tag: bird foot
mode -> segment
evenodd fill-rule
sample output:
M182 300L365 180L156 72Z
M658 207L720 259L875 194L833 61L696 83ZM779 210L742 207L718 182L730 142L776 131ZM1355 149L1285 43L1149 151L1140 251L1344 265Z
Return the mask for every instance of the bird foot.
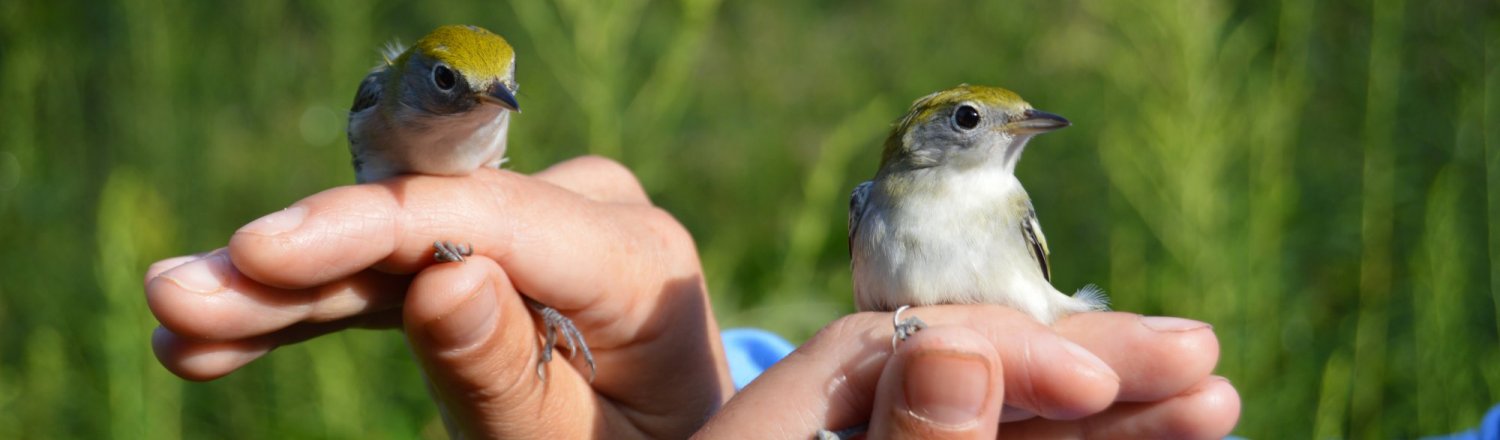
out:
M893 351L897 348L898 344L928 326L925 322L915 316L902 319L901 314L912 306L904 305L897 308L893 315L893 321L894 332L891 343ZM830 440L851 439L866 432L868 428L867 423L856 426L835 431L825 430L819 430L814 437L818 440Z
M557 345L559 333L568 346L568 358L573 359L581 352L590 371L589 382L593 382L597 373L594 359L582 333L577 329L572 320L563 315L557 310L529 298L523 297L528 306L541 316L545 330L545 340L542 347L542 354L537 366L537 372L539 377L545 380L545 364L551 361L553 350Z
M434 243L434 259L441 263L444 262L464 262L465 258L472 255L472 247L466 243L455 243L447 241L438 241Z
M904 305L899 307L894 313L893 318L894 334L892 340L892 345L893 351L900 342L905 340L917 332L927 327L925 322L916 317L910 317L904 320L901 319L902 312L911 307Z
M525 303L542 318L545 331L545 340L542 347L542 354L537 366L537 375L545 381L545 365L550 362L560 334L567 345L570 359L575 358L580 351L590 372L589 381L593 381L596 375L596 367L592 354L585 341L583 335L576 327L572 321L557 310L524 296ZM436 241L434 245L434 258L439 262L462 262L474 253L472 247L466 243L455 243L447 241Z

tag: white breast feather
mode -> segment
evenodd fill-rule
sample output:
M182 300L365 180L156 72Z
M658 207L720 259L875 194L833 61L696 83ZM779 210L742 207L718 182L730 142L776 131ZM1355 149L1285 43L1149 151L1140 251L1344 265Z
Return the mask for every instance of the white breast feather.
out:
M1046 324L1065 313L1096 309L1056 290L1047 282L1020 230L1019 222L1024 216L1026 194L1019 181L1005 170L980 169L945 177L944 190L930 191L919 197L906 197L908 203L892 205L876 184L867 203L873 204L860 220L852 251L855 289L858 309L888 311L904 304L914 306L961 303L988 303L1005 305L1028 313Z

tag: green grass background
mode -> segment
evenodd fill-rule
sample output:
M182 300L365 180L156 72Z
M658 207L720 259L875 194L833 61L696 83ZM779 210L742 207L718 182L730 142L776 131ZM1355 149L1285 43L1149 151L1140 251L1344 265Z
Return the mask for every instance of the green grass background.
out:
M1391 438L1464 430L1500 399L1500 8L1494 1L1249 1L1195 0L977 2L633 0L606 1L419 3L269 0L228 4L184 0L0 0L0 438L404 438L442 435L413 363L395 332L354 331L283 349L224 379L204 384L180 381L157 364L148 345L154 322L142 299L141 274L153 260L221 246L237 226L319 190L352 182L342 125L358 79L379 59L375 49L396 36L411 41L441 23L476 23L503 34L517 47L525 113L513 125L512 167L527 172L582 153L605 154L634 168L656 202L677 215L698 240L718 316L724 326L765 326L799 341L852 308L844 231L847 191L873 173L887 127L915 97L963 82L1002 85L1076 124L1035 141L1019 168L1050 235L1058 287L1067 292L1092 281L1106 288L1118 310L1192 317L1213 323L1224 348L1218 372L1233 380L1245 403L1238 434L1258 438Z

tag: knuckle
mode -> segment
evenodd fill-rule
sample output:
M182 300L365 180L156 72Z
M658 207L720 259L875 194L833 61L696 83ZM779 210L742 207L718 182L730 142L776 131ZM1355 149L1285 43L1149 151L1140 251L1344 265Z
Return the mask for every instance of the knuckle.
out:
M1183 404L1189 410L1173 412L1170 418L1162 423L1165 433L1174 438L1222 438L1230 432L1238 420L1240 412L1240 401L1237 392L1231 387L1210 384L1196 390Z
M623 164L612 159L601 156L589 155L568 161L567 166L576 168L614 191L618 191L616 196L621 200L649 203L649 199L646 194L643 186L637 177L630 169Z
M617 161L603 156L595 155L585 155L568 161L569 165L575 166L597 172L604 172L614 174L631 174L625 166Z
M664 249L671 250L678 250L683 247L695 248L694 240L690 232L672 214L661 208L653 206L642 207L642 222L662 244Z
M638 180L631 170L622 163L606 157L594 155L580 157L571 161L569 165L574 166L594 174L605 177L607 181L619 184L626 183L638 186Z

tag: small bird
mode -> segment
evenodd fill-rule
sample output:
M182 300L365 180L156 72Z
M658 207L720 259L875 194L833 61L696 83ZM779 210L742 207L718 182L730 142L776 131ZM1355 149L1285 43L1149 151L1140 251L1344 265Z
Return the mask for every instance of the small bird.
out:
M450 25L439 27L407 49L395 42L384 49L384 62L373 69L361 82L352 105L347 131L355 174L359 183L371 182L402 174L465 175L482 167L499 168L505 161L510 114L519 113L514 50L503 37L476 26ZM595 370L594 360L581 333L569 319L553 308L526 297L526 303L542 317L546 335L537 374L544 375L543 365L550 361L559 333L568 344L571 357L581 351L593 377ZM460 262L473 253L470 245L443 241L435 242L434 259L440 262Z
M880 166L873 180L858 185L851 195L848 228L856 306L862 311L895 311L896 343L926 325L915 317L902 321L899 316L906 307L942 304L998 304L1017 309L1048 325L1067 314L1108 309L1104 294L1091 284L1070 297L1052 287L1048 247L1029 196L1013 173L1025 146L1036 135L1070 126L1070 122L1060 116L1034 109L1016 94L1002 88L964 85L917 99L886 140Z

